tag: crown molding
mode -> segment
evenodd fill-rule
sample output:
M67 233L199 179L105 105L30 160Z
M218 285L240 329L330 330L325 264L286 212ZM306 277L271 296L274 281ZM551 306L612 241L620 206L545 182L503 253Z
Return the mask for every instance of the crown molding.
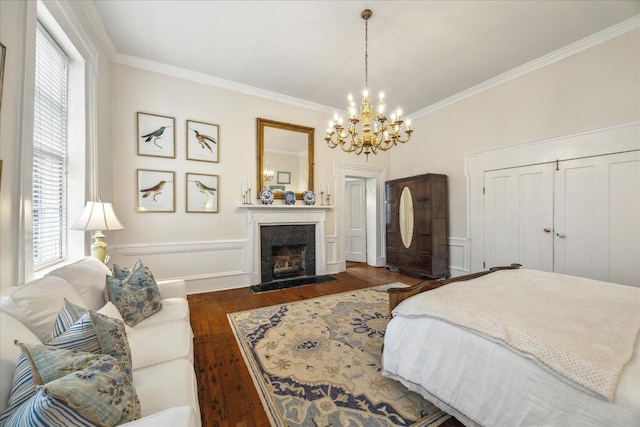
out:
M328 106L247 85L170 65L118 53L95 7L94 2L80 2L80 3L103 46L113 62L207 85L251 95L331 114L336 111L335 107ZM449 97L407 115L411 119L415 119L512 80L554 63L629 32L640 28L640 14L622 22L548 54L492 78Z
M115 46L102 21L93 1L83 1L78 3L84 12L89 22L100 42L110 58L113 59L117 52Z
M262 89L236 82L216 77L210 75L173 66L128 55L120 54L116 54L112 59L117 63L191 81L202 84L269 99L330 114L334 112L335 109L324 105Z
M541 57L497 76L417 111L408 115L409 118L414 119L428 114L499 85L527 74L583 51L629 32L640 28L640 15L637 15L622 22Z

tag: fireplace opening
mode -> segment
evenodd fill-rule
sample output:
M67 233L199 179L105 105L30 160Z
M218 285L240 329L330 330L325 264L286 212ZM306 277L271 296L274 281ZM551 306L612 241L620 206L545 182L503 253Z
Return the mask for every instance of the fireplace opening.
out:
M266 283L285 280L299 277L316 276L316 236L314 224L288 224L286 225L264 225L260 227L260 245L261 283Z
M272 257L273 269L272 267L273 277L275 280L305 275L305 249L306 245L286 245L282 246L272 246Z

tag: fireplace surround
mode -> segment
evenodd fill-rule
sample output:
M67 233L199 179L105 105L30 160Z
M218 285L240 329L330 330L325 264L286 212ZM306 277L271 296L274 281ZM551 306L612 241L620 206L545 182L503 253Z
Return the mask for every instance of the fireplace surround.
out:
M326 211L333 207L324 205L242 205L240 207L247 210L249 261L251 285L255 285L266 282L263 278L262 267L261 228L276 225L310 225L314 228L312 249L306 248L306 252L313 252L313 274L306 271L304 275L326 275L325 227ZM306 253L305 258L311 256Z

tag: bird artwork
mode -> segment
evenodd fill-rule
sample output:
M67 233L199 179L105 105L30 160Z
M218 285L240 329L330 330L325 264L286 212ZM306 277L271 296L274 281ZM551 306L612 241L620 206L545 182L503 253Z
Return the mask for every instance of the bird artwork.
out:
M160 137L161 138L166 128L170 127L172 126L162 126L154 131L145 135L141 136L141 138L145 138L143 142L150 142L152 141L154 145L161 149L163 149L163 147L158 144L157 141Z
M198 131L194 129L190 128L195 134L196 139L203 149L209 149L213 154L212 146L208 143L210 142L214 144L217 144L216 140L212 137L204 134L202 134Z
M215 191L217 191L216 188L209 187L198 180L194 181L194 182L199 191L203 193L205 196L205 205L208 203L210 194L212 196L213 196Z
M161 180L163 181L160 181L155 185L151 187L144 189L140 190L140 193L143 193L142 198L146 198L153 194L152 199L155 203L156 202L156 198L161 192L165 185L167 181Z

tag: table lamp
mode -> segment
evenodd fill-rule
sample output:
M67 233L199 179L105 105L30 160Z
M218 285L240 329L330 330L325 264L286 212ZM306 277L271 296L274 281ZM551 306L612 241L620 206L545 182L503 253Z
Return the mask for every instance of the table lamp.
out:
M91 246L91 252L92 256L103 262L105 261L107 244L103 240L105 237L101 230L121 230L125 228L117 217L111 203L95 202L89 201L86 205L79 220L70 228L74 230L96 231L93 237L93 242Z

